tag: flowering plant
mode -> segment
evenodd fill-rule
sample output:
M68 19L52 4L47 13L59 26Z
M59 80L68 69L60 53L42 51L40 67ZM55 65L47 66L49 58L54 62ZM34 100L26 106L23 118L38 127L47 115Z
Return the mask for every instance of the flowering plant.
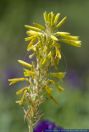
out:
M29 132L33 132L33 128L40 119L41 118L41 114L39 110L39 106L46 100L46 95L50 98L57 104L58 104L54 97L53 97L52 93L54 89L51 87L54 85L57 91L58 90L60 92L64 90L59 84L58 81L64 78L65 74L65 72L56 72L57 65L58 65L62 57L61 54L61 44L62 42L73 46L80 47L81 45L81 41L79 41L79 37L77 36L72 36L70 33L66 32L58 31L60 28L64 23L67 17L64 17L61 21L60 18L60 13L55 14L52 12L46 13L48 12L44 12L43 17L44 15L45 26L43 26L37 23L33 23L33 26L25 25L26 29L27 27L27 32L26 32L28 36L29 37L25 38L25 41L28 41L27 50L28 53L29 51L29 59L33 60L32 61L31 63L28 63L22 60L18 60L18 62L24 67L23 76L25 77L19 78L9 79L10 85L14 84L19 82L26 81L26 86L17 91L16 94L21 96L20 98L16 103L23 107L25 115L24 116L24 117L27 121L28 122ZM54 68L54 72L53 72L49 70L53 67Z

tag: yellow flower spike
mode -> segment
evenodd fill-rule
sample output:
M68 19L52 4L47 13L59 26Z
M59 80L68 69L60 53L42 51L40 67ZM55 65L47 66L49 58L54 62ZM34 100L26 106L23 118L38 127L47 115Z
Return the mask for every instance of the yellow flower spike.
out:
M42 30L39 28L27 25L24 26L30 30L32 30L40 32Z
M58 28L62 26L67 18L68 17L64 17L56 26L56 28Z
M56 25L58 22L60 15L60 13L57 13L54 19L54 24Z
M46 93L50 99L52 99L57 105L58 103L52 95L52 90L56 90L55 89L59 91L59 93L63 91L64 90L57 81L63 79L65 75L65 72L57 72L56 69L61 59L61 46L62 46L61 42L72 45L78 47L82 46L81 45L81 41L80 41L78 36L72 36L70 33L66 32L57 32L57 29L61 27L64 23L67 17L64 17L64 18L60 20L60 13L55 14L52 12L46 13L48 12L44 12L43 17L44 15L45 26L43 26L37 23L33 23L33 25L32 26L26 25L24 26L27 28L27 32L26 32L28 36L29 37L25 38L25 41L28 41L27 52L28 50L30 54L29 58L35 57L31 60L32 64L30 64L21 60L18 60L19 63L27 69L24 69L24 76L23 78L19 78L9 79L10 85L23 81L27 81L27 85L29 85L21 89L16 92L17 95L21 96L21 99L15 102L17 103L23 107L25 113L25 117L28 123L28 128L30 128L29 131L33 131L34 124L37 123L38 119L40 119L40 111L39 113L40 104L42 104L45 100L44 92L45 93ZM52 66L54 72L50 72Z
M12 85L17 83L20 82L24 81L28 81L28 79L26 78L16 78L12 79L8 79L9 83L10 81L9 85Z
M32 65L31 64L26 62L22 60L18 60L19 63L23 66L27 67L28 68L32 68Z

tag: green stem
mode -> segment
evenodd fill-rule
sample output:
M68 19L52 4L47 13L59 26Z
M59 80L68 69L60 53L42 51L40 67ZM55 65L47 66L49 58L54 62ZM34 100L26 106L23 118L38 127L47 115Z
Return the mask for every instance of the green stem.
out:
M32 121L28 119L28 126L29 132L33 132L33 128Z
M32 125L29 125L28 128L29 128L29 132L33 132L33 128Z

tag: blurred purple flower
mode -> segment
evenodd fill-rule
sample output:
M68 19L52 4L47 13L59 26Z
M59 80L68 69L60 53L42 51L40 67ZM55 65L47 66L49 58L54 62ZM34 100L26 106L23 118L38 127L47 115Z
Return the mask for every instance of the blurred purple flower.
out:
M80 81L78 74L77 75L76 71L73 70L71 71L68 73L67 73L66 77L66 81L71 85L75 87L80 87L81 84Z
M9 85L8 79L12 78L19 77L20 73L21 72L17 72L19 71L15 68L8 68L4 70L3 73L4 74L3 79L3 85L6 89Z
M61 127L56 126L55 123L51 122L47 120L42 120L44 121L40 121L34 129L34 132L46 132L48 130L50 130L50 131L51 132L51 130L53 131L54 130L58 130L60 132L62 129L62 132L63 132L63 128Z

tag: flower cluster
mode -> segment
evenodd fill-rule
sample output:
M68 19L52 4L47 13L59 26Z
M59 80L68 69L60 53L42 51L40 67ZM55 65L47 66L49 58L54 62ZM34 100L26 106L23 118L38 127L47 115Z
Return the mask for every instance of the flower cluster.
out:
M28 41L27 50L28 53L29 51L29 59L32 59L32 60L31 64L26 62L22 60L18 60L18 61L24 68L24 69L23 73L24 77L20 78L9 79L10 85L20 82L25 81L27 82L27 85L16 92L17 95L21 95L21 99L15 102L24 107L25 117L29 125L30 129L37 123L40 118L41 113L40 115L39 108L40 104L44 102L46 98L45 99L45 95L49 95L47 96L52 99L56 104L58 104L52 94L53 90L51 87L51 86L56 85L56 87L55 87L59 92L63 91L63 88L58 84L57 86L58 80L63 79L65 75L65 72L50 72L51 67L54 67L54 69L56 68L58 64L62 57L61 52L61 44L62 42L74 46L79 47L81 46L81 42L79 41L79 37L75 36L72 36L70 33L66 32L58 31L60 28L64 23L67 17L64 17L61 21L60 18L60 13L55 14L52 12L48 13L46 12L45 11L43 15L44 17L45 25L43 26L37 23L33 23L33 26L25 25L26 29L27 27L27 32L26 32L28 36L29 37L25 38L25 41ZM31 58L35 57L35 61L34 59Z

